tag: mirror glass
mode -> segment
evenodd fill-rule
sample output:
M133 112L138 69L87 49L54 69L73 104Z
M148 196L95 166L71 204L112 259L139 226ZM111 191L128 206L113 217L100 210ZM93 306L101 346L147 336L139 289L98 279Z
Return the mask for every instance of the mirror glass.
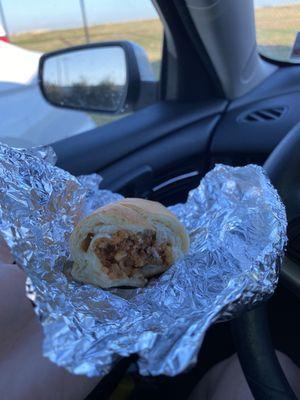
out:
M42 74L42 83L44 94L49 101L56 105L84 110L100 111L107 112L116 112L121 110L125 102L127 91L127 71L125 53L122 47L116 46L107 46L103 47L94 47L69 51L60 54L52 55L45 59Z

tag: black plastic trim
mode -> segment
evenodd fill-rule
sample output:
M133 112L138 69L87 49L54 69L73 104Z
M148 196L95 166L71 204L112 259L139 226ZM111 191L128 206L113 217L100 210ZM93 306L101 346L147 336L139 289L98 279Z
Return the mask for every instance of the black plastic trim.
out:
M278 106L274 107L271 107L257 108L245 111L240 115L239 116L237 120L241 123L252 123L267 122L272 123L283 117L286 112L288 111L288 107L286 106Z
M163 100L192 101L202 101L214 98L225 97L220 95L220 88L216 84L216 80L212 77L213 71L208 71L207 64L207 54L201 52L195 46L195 42L191 40L191 36L185 27L188 23L182 16L177 7L174 0L152 0L158 10L164 26L165 37L163 53L163 59L161 81L161 95ZM201 40L197 35L196 40Z
M225 93L221 84L221 82L215 70L214 66L199 34L195 26L185 2L181 0L173 0L176 8L178 12L188 34L192 42L202 61L206 71L210 78L214 86L216 91L215 93L217 96L225 98Z
M287 134L300 119L299 113L300 95L300 86L299 90L292 93L261 99L257 96L255 102L251 97L251 102L237 106L231 103L226 114L224 114L212 140L211 153L214 155L223 154L228 156L234 154L239 158L243 155L248 154L270 154L277 145ZM261 121L258 123L240 123L239 118L249 112L253 111L254 107L257 110L285 107L286 110L281 117L273 121ZM281 86L281 82L276 82ZM300 67L297 72L300 72Z
M275 98L280 96L293 94L300 91L300 82L299 78L300 72L300 65L292 65L287 68L279 68L259 85L250 92L243 96L231 102L229 110L232 110L244 106L253 104L255 108L258 101L275 99Z
M279 67L285 67L290 68L288 67L293 67L300 64L300 62L290 62L288 61L276 60L266 56L259 51L259 48L258 50L259 56L265 61L273 65L275 65Z
M182 174L186 174L192 171L198 171L197 175L194 179L188 180L189 183L194 182L196 187L205 171L207 164L207 154L209 139L221 115L216 115L202 119L171 133L160 139L159 141L155 141L107 167L100 172L103 179L100 186L113 190L117 190L126 196L131 196L140 192L145 193L143 182L136 182L135 176L148 171L152 171L151 178L148 183L147 197L164 202L172 198L171 193L182 191L182 198L192 187L188 186L185 181L179 182L175 185L170 185L166 188L152 192L153 188L161 183L174 178ZM124 175L135 178L129 183L129 187L124 186ZM178 200L173 196L173 202Z
M58 157L58 165L76 175L92 173L108 167L113 163L144 147L169 135L196 122L211 116L222 113L227 104L224 100L195 103L160 102L138 111L133 114L106 125L60 141L53 144L54 149Z

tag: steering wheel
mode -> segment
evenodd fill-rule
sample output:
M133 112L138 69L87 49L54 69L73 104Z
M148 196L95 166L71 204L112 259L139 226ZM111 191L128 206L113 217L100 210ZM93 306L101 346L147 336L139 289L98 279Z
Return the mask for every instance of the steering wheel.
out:
M250 388L255 399L260 400L273 399L271 400L297 399L288 382L279 364L271 339L268 324L266 305L261 305L238 318L232 322L232 331L235 344L242 368ZM286 207L288 222L288 231L289 243L285 260L281 271L280 280L300 298L300 123L295 126L273 151L265 163L264 167L271 181L278 191Z

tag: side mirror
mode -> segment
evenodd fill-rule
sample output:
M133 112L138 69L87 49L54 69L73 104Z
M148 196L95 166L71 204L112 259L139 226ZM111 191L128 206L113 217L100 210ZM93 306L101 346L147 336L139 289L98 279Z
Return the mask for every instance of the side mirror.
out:
M55 106L93 112L112 113L119 113L132 111L153 103L157 100L158 90L158 83L155 79L151 65L143 48L133 42L123 41L109 42L79 46L44 54L40 59L39 72L39 82L42 93L46 100Z

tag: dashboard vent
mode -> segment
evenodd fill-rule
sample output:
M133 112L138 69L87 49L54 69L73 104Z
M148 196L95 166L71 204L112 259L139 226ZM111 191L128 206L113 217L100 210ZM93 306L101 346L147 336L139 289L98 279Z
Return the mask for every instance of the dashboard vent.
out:
M287 107L281 106L277 106L279 107L261 109L259 110L254 110L245 114L241 115L239 119L240 122L248 123L257 122L271 122L280 119L285 113L287 109Z

